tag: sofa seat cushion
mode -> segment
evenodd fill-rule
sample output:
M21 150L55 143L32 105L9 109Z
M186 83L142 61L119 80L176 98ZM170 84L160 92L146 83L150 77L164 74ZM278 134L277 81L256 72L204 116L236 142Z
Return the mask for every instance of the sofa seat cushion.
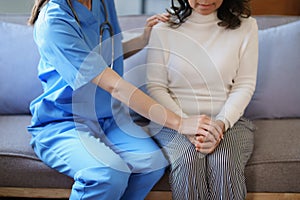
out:
M245 171L247 180L246 180L249 192L300 192L300 144L299 146L300 138L300 119L277 119L275 120L255 120L254 123L257 127L255 134L255 145L253 153L248 163Z
M27 115L12 116L8 115L6 116L0 115L0 126L2 130L0 136L0 164L1 168L0 173L0 187L11 187L48 188L71 188L73 182L72 179L53 170L48 167L38 158L36 156L30 145L30 134L26 130L26 126L30 124L31 116Z
M300 128L300 119L278 119L276 120L257 120L253 122L257 127L255 134L255 147L252 155L246 167L246 181L249 192L300 192L300 150L299 146L300 136L299 132ZM0 118L0 125L3 131L0 136L0 164L1 168L0 173L0 187L18 187L41 188L71 188L74 180L51 169L41 162L35 155L30 145L30 134L26 131L26 127L30 122L31 116L27 115L13 116L2 116ZM171 190L168 183L168 177L166 174L162 179L153 189L161 191Z
M246 181L248 192L299 192L300 190L300 148L299 144L300 140L300 119L278 119L274 120L255 120L254 123L257 128L254 139L255 139L255 145L253 153L247 164L245 171ZM168 177L166 174L153 189L163 191L168 189Z

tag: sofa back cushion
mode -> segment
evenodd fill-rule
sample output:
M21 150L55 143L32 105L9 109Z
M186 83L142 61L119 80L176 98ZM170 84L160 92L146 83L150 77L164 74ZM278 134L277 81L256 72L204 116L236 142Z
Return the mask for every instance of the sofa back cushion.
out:
M259 61L257 85L254 95L244 115L252 119L263 118L300 117L300 107L297 102L300 102L300 93L297 89L300 82L298 78L300 74L300 61L298 57L300 50L299 40L300 35L299 31L300 17L287 17L273 16L269 17L259 16L257 19L259 27ZM29 114L29 103L42 92L42 88L37 76L37 67L39 60L39 55L32 36L32 27L25 25L28 16L6 16L0 15L0 71L0 114ZM136 55L126 60L125 61L125 78L126 78L144 90L145 71L143 66L146 61L146 50L144 49ZM122 16L119 23L126 34L136 34L141 32L146 20L147 16ZM139 69L132 69L136 67Z
M42 88L37 76L37 67L39 60L39 55L35 44L33 40L32 33L33 28L29 26L5 22L0 22L0 31L1 35L0 40L0 90L0 114L29 114L29 103L42 92Z
M258 73L256 90L250 103L245 112L245 116L252 119L267 118L267 119L274 118L285 118L300 117L300 71L300 20L297 21L263 30L259 30L259 56Z

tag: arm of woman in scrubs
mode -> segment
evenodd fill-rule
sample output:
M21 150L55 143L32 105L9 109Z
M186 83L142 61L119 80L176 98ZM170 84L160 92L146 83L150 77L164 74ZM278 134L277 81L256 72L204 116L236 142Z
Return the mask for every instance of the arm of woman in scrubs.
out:
M160 14L154 15L148 18L147 19L143 34L142 34L139 36L125 42L123 42L123 47L124 57L125 59L133 55L138 52L142 49L148 44L152 28L154 26L160 22L168 22L169 18L169 14L167 13L162 13L164 14Z
M205 123L201 120L208 120L199 116L195 116L187 118L182 118L162 106L136 87L123 79L114 71L108 67L92 80L92 82L108 92L115 98L119 100L123 103L131 108L138 113L154 122L175 130L183 134L202 134L203 127L201 126ZM217 133L223 132L216 125L213 131ZM206 124L211 122L205 122Z

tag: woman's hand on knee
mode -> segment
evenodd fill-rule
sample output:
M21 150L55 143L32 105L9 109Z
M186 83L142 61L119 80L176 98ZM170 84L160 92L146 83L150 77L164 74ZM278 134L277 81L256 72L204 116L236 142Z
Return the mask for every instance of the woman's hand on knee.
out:
M209 136L196 135L194 138L195 142L194 143L196 150L202 153L207 154L212 153L219 144L221 140L222 139L218 139L218 140L211 134L207 135Z

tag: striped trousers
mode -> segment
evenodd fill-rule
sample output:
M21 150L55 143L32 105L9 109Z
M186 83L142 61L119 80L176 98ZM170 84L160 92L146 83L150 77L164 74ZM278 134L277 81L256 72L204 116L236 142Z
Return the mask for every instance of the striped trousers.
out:
M164 127L159 129L150 126L151 133L162 149L170 163L170 184L172 192L172 196L174 200L244 200L246 196L247 192L244 173L245 166L253 150L253 133L255 129L254 125L247 119L241 118L237 123L224 134L224 138L212 154L205 155L196 151L194 145L183 135L173 130Z

